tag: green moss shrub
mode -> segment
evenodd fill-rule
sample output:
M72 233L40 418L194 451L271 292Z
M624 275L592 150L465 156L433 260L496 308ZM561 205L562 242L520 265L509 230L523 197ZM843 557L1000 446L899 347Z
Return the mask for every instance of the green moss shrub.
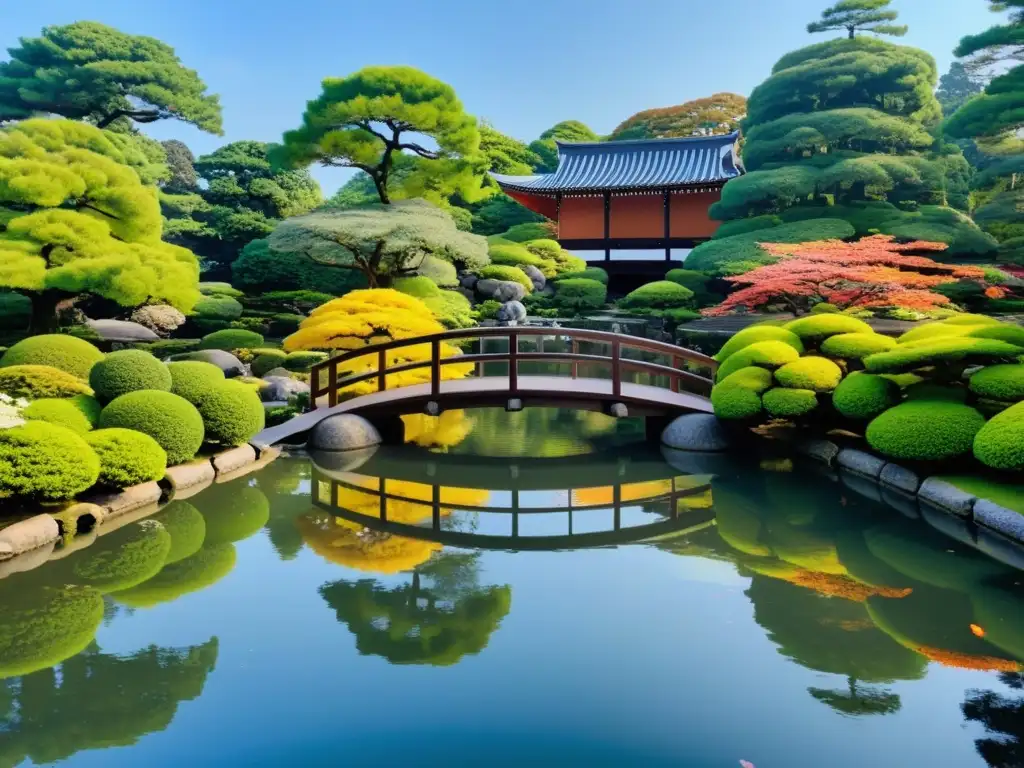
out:
M989 366L973 374L970 379L969 388L976 394L982 397L1011 402L1024 400L1024 364L1016 363Z
M314 366L327 360L329 356L327 353L311 351L296 351L288 354L284 362L284 367L288 370L294 372L309 372Z
M763 407L761 395L772 386L772 375L770 371L757 367L746 367L732 373L717 384L712 390L711 399L715 415L722 419L731 420L744 420L754 418L762 413Z
M811 307L811 314L822 314L837 313L841 311L836 305L826 302L820 302Z
M1019 403L992 417L977 434L974 440L973 451L976 458L984 464L995 469L1017 471L1024 470L1024 403Z
M17 365L0 369L0 392L12 397L32 399L43 398L63 398L81 395L93 396L93 390L82 380L64 371L50 366L38 365Z
M235 288L229 282L203 281L198 284L198 289L203 296L226 296L238 298L244 296L243 292Z
M633 310L664 309L684 308L692 305L694 295L693 291L677 283L666 280L662 280L645 284L628 294L617 302L617 306L622 309Z
M558 275L557 281L569 279L584 279L595 280L607 286L609 281L608 273L602 268L591 266L579 271L565 273Z
M100 461L96 454L80 435L65 427L41 421L29 421L22 425L0 430L0 496L39 501L57 501L70 499L94 485L100 473Z
M525 242L533 240L550 238L554 235L552 224L546 221L541 222L527 222L514 225L500 235L500 238L515 242Z
M873 449L890 458L905 460L938 461L956 458L970 453L976 436L985 424L984 416L973 408L963 404L950 402L920 400L902 403L882 413L870 422L866 431L866 439Z
M85 435L86 442L93 448L100 460L99 484L109 488L122 489L136 484L162 479L167 466L167 455L163 448L149 435L131 429L107 428L92 431Z
M1004 324L1000 325L986 325L974 328L966 335L972 338L994 339L1010 343L1020 347L1024 347L1024 327L1016 325Z
M601 309L605 304L607 297L607 289L605 284L593 279L583 278L568 278L555 282L555 295L552 300L552 304L560 311L570 313L579 313Z
M532 281L526 273L521 269L515 266L504 265L500 264L492 264L481 269L478 274L481 279L492 279L502 281L509 281L518 283L526 289L527 293L531 293L534 287Z
M229 322L242 316L243 308L242 304L233 297L220 295L203 296L193 307L191 315L210 320L217 320Z
M811 412L817 407L818 403L816 394L813 390L776 387L765 391L762 396L762 403L769 415L779 418L797 417Z
M1001 325L1001 321L995 318L986 315L978 314L962 313L950 317L940 321L943 325L950 326L965 326L988 325Z
M939 322L935 322L918 326L907 331L898 337L897 342L901 345L921 341L960 336L965 336L975 327L969 326L951 325Z
M786 343L800 354L804 353L804 347L799 337L792 332L776 326L758 324L742 329L735 334L726 342L715 356L716 361L723 362L734 353L754 343L764 341L780 341Z
M87 380L92 367L103 358L103 353L88 341L64 334L46 334L29 337L18 342L9 348L0 359L0 367L27 365L49 366L66 372L82 380Z
M89 377L89 383L99 401L106 403L127 392L142 390L154 390L169 391L171 387L171 376L165 364L148 352L132 349L127 349L109 353L92 367Z
M79 434L84 434L92 430L98 420L102 407L96 399L85 395L80 395L70 398L45 398L32 401L22 412L23 419L47 422L65 427Z
M197 396L196 405L205 427L205 435L208 440L229 446L241 445L263 429L265 424L265 410L255 389L240 381L234 380L225 380L203 390Z
M895 339L876 333L848 333L832 336L821 343L820 350L823 354L833 357L848 360L860 360L869 355L890 350L896 346Z
M666 273L665 280L679 284L693 292L693 302L696 306L704 307L719 303L723 298L722 294L716 292L711 289L713 278L701 272L688 269L672 269Z
M257 377L261 377L274 368L283 367L288 354L282 350L274 349L259 349L257 354L250 363L250 367L253 375Z
M205 520L200 512L191 504L183 500L177 500L171 502L150 518L160 523L171 536L171 547L166 557L164 566L178 562L194 555L201 549L205 539L206 529Z
M172 379L171 392L185 399L194 404L202 391L226 380L223 371L213 364L201 361L187 361L173 361L166 364Z
M833 394L833 405L840 414L847 418L858 420L868 420L873 418L899 402L900 391L898 386L890 380L879 376L862 372L853 372L843 379L836 388Z
M807 356L786 364L775 371L775 378L782 386L797 389L806 389L818 392L830 392L838 386L843 376L843 371L835 362L823 357Z
M519 266L528 265L537 267L548 277L553 276L555 272L553 263L530 251L524 246L518 243L504 242L499 241L489 245L488 253L492 264L511 266Z
M961 362L982 364L991 362L1012 360L1024 354L1024 349L1002 341L961 337L953 337L920 342L916 342L911 345L901 344L889 351L871 355L864 359L866 369L873 372L891 372L910 371L919 368Z
M782 327L797 335L807 347L816 347L829 337L842 334L859 333L874 334L873 328L864 321L847 315L826 313L801 317L787 323Z
M152 437L166 452L168 465L172 466L191 460L200 449L204 436L203 420L195 406L186 399L170 392L142 390L128 393L117 398L103 409L99 423L100 429L119 428L138 430Z
M264 346L264 340L263 336L255 332L242 329L225 329L214 332L203 337L199 345L199 350L207 350L211 349L229 351L237 349L245 349L258 348Z
M716 381L722 381L734 372L749 366L755 366L774 369L795 361L799 359L800 355L793 347L783 341L769 340L751 344L734 353L720 365L717 372Z

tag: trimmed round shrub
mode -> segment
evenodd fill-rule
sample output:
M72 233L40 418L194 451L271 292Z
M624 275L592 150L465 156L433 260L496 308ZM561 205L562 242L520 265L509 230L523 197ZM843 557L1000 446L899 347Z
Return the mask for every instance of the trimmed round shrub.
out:
M896 341L889 337L875 333L850 333L835 335L825 340L820 347L821 352L832 357L850 360L854 359L859 360L869 355L889 350L896 346Z
M0 392L12 397L32 399L45 398L65 398L80 395L92 396L93 391L84 381L64 371L49 366L39 365L18 365L0 369Z
M833 405L840 414L847 418L859 420L867 420L871 419L899 402L900 392L899 387L892 381L883 377L862 372L854 372L843 379L833 393Z
M816 346L829 337L841 334L854 333L874 333L873 329L865 322L856 318L841 314L833 314L828 313L802 317L788 323L781 327L794 333L803 341L805 345Z
M761 395L772 386L772 374L767 370L756 367L746 367L731 374L713 388L711 396L711 401L714 408L715 415L722 419L740 420L752 418L761 414L763 408Z
M906 460L935 461L956 458L970 453L976 436L985 424L984 416L973 408L963 404L950 402L919 400L900 404L882 413L870 422L866 431L866 439L873 449L890 458Z
M596 280L581 277L558 280L554 285L556 291L552 302L559 310L573 312L580 312L599 309L604 306L607 298L607 289L605 284Z
M973 451L976 458L988 466L996 469L1017 471L1024 470L1024 403L1019 403L992 417L977 434L974 440Z
M976 325L1000 325L1002 321L985 315L977 314L963 313L942 320L941 323L948 326L960 326L965 325L969 326Z
M973 330L974 326L962 326L950 325L938 322L922 325L905 332L897 338L898 344L905 344L919 341L960 336L965 336Z
M127 589L142 583L153 577L161 570L171 547L171 536L160 523L147 519L120 528L102 537L95 543L80 553L72 562L72 580L106 593Z
M216 331L203 337L199 345L199 350L220 350L229 351L237 349L254 348L262 347L264 343L264 337L260 334L248 330L232 328Z
M99 425L101 429L116 428L132 429L146 434L153 438L166 452L168 465L172 466L192 459L201 447L204 436L203 420L195 406L186 399L170 392L142 390L128 393L117 398L102 410Z
M988 325L979 327L970 331L967 335L972 338L978 338L993 339L1010 343L1024 348L1024 327L1006 324L1001 325Z
M775 371L775 379L785 387L800 389L808 389L817 392L829 392L835 389L839 384L843 375L842 369L834 362L823 357L807 356L786 364Z
M79 395L72 398L45 398L32 401L21 413L26 420L42 421L63 426L79 434L91 431L97 422L102 408L99 402L93 398L85 395Z
M92 367L103 358L103 353L88 341L64 334L46 334L26 338L10 347L0 359L0 367L23 365L49 366L66 372L82 380L87 380Z
M38 421L31 421L22 425L0 430L0 496L42 501L56 501L70 499L95 484L100 472L100 461L96 454L80 435L65 427Z
M109 488L122 489L141 483L162 479L167 466L167 455L163 448L149 435L131 429L109 428L91 431L84 438L100 458L99 483Z
M18 293L3 290L0 294L0 329L22 331L27 328L31 320L32 303L28 297Z
M492 264L481 269L478 274L481 279L492 279L502 281L509 281L518 283L522 285L526 288L527 293L531 293L534 288L533 282L523 270L517 267L513 266L497 264Z
M242 316L243 308L242 304L232 297L220 295L203 296L193 307L192 316L206 320L217 320L225 322L229 322Z
M204 423L206 439L225 445L233 446L242 444L263 429L265 424L265 410L255 389L245 383L235 380L228 380L216 384L200 392L195 403Z
M753 366L768 368L776 368L799 359L800 355L793 347L781 341L770 340L754 343L734 353L719 366L716 381L722 381L734 372L746 367Z
M557 277L557 281L569 279L585 279L594 280L607 286L609 281L608 273L604 269L597 267L588 267L580 271L564 273Z
M693 291L677 283L667 280L662 280L645 284L628 294L617 302L618 307L624 309L668 309L685 307L691 305L694 295Z
M108 403L120 395L139 390L154 390L169 391L171 387L171 376L165 364L148 352L132 349L110 352L92 368L89 378L89 382L99 400L104 403Z
M715 356L716 361L722 362L736 352L754 343L764 341L780 341L787 344L801 354L805 351L803 344L798 336L792 332L776 326L762 325L755 325L740 330L729 339Z
M1002 341L961 337L954 337L914 343L911 345L901 344L889 351L871 355L864 359L865 367L871 372L897 372L954 362L972 362L982 363L1007 360L1012 360L1024 353L1024 349Z
M1011 402L1024 400L1024 363L995 365L984 368L971 376L969 384L971 391L982 397Z
M296 351L288 354L284 362L285 369L294 372L308 372L316 365L327 360L329 356L327 353L311 351Z
M826 302L820 302L811 308L811 314L820 314L837 313L841 311L836 305Z
M767 390L762 396L762 402L765 409L772 416L780 418L793 417L804 415L814 410L818 406L817 396L814 391L806 389L794 389L777 387Z
M221 369L210 363L199 361L173 361L166 364L172 379L171 392L185 399L194 404L202 392L217 384L225 381L225 376Z
M165 559L165 566L178 562L195 554L202 548L206 533L206 525L204 517L196 508L186 501L178 500L170 503L150 518L162 524L171 537L171 548Z
M198 288L201 294L205 296L225 296L237 298L243 296L243 292L233 287L230 283L213 281L203 281L198 284Z
M257 377L261 377L271 370L283 366L288 355L284 351L276 349L261 349L251 362L250 367L253 375Z
M929 400L965 403L967 399L967 391L962 387L945 385L928 381L920 381L909 386L904 390L905 400Z

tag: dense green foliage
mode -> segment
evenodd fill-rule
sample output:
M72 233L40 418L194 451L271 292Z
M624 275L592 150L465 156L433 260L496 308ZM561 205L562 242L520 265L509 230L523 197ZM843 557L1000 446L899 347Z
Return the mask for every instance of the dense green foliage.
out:
M840 414L850 419L863 420L871 419L897 403L899 399L899 388L894 382L881 376L859 372L853 372L841 381L833 394L833 405Z
M691 306L694 295L693 291L675 282L664 280L645 284L631 292L617 302L617 306L623 309L637 310L660 309L673 309Z
M786 364L775 370L775 379L785 387L811 390L815 392L829 392L833 390L839 385L843 372L837 364L825 357L807 356Z
M22 331L26 329L31 321L32 303L28 297L12 291L0 292L0 330L11 330Z
M993 362L1012 360L1024 353L1024 348L1001 341L960 337L951 337L899 345L888 352L883 352L868 356L864 361L866 369L878 373L897 373L934 365L961 363L983 364Z
M297 372L308 372L314 366L319 363L324 362L328 357L327 353L311 351L296 351L288 354L285 361L284 366L287 370Z
M135 430L149 435L166 451L168 465L175 465L188 461L195 456L202 444L204 436L204 426L202 417L193 405L180 396L167 392L141 390L120 396L105 407L99 421L99 428L122 428Z
M1024 470L1024 403L1019 403L995 415L977 432L973 447L974 455L978 460L992 468L1003 470Z
M95 453L80 435L64 427L41 421L30 421L22 425L0 430L0 495L40 501L56 501L69 499L92 486L99 476L100 462Z
M476 323L470 301L467 297L455 291L442 290L426 276L396 279L394 285L395 290L420 299L434 314L437 319L448 329L473 327ZM324 359L322 353L311 353L293 352L287 356L293 360L293 365L306 365L303 358L292 358L292 355L314 355L321 354L319 358L311 357L306 359L309 367ZM285 366L289 367L286 360Z
M182 120L212 133L221 134L221 111L218 96L206 94L206 86L194 71L184 67L171 47L151 37L130 35L96 22L80 21L73 24L45 27L40 38L21 38L19 47L9 49L10 61L0 63L0 121L25 119L37 114L54 114L72 119L94 121L102 128L124 118L144 124L164 119Z
M341 295L349 291L366 287L366 279L359 272L339 269L333 266L320 264L300 252L272 250L267 239L257 239L246 245L239 256L232 264L232 277L234 284L251 293L259 293L276 290L292 290L321 291L334 295Z
M561 312L573 314L598 310L605 306L607 295L607 289L606 284L600 281L584 277L559 279L555 284L555 294L551 301L552 306Z
M171 392L195 404L201 392L226 380L223 371L211 363L200 361L185 360L166 363L172 379Z
M244 310L242 305L235 297L220 295L200 297L193 308L192 315L203 319L229 321L239 318Z
M38 365L14 365L0 368L0 393L17 398L63 398L81 395L91 396L94 392L82 380L62 370L48 366Z
M704 98L689 101L677 106L645 110L635 114L618 125L608 137L609 141L693 136L729 133L739 129L740 120L746 113L746 98L733 93L723 92Z
M710 288L713 279L709 275L690 269L673 269L665 274L665 280L677 283L693 292L693 304L699 307L706 307L722 301L722 295Z
M103 403L107 403L119 396L128 392L140 390L156 390L169 391L171 387L171 376L165 364L147 352L131 349L111 352L93 366L89 375L89 382L97 398Z
M981 397L1013 402L1024 400L1024 364L1016 363L989 366L973 374L970 379L970 390Z
M121 489L145 482L158 480L163 477L167 464L167 455L163 448L149 435L131 429L107 428L92 431L85 435L86 442L93 448L100 460L99 484L109 488Z
M573 142L588 142L597 141L601 138L584 124L574 120L560 122L541 133L540 137L529 145L529 149L540 158L540 163L533 168L537 173L550 173L556 171L558 164L558 158L556 141Z
M821 218L812 220L795 222L749 232L716 238L697 246L686 259L688 269L716 275L740 274L763 264L771 263L776 260L758 246L758 242L794 243L821 240L851 238L855 233L854 227L844 220L829 218Z
M530 278L519 267L496 264L492 264L484 267L477 272L482 279L494 279L494 280L515 282L521 285L525 288L527 293L533 292L533 284Z
M728 358L720 365L717 372L716 381L721 382L738 370L751 366L775 369L800 359L800 353L792 346L783 341L769 339L752 343L730 354Z
M775 387L763 393L762 398L762 404L769 415L778 418L791 418L807 414L814 410L818 404L816 392L810 389L805 389L782 387Z
M263 336L252 331L231 328L218 331L204 336L199 345L199 350L220 350L229 351L238 349L257 348L262 346L264 342Z
M103 353L87 341L72 336L57 334L46 334L27 338L10 347L0 358L0 368L11 366L48 366L68 373L80 379L87 380L93 366L103 358Z
M719 381L712 391L711 400L715 413L719 418L729 420L741 420L752 419L762 413L762 394L771 388L773 382L771 372L763 368L755 367L741 367Z
M819 345L827 338L841 334L860 333L874 333L870 326L862 320L845 315L829 314L817 315L799 318L788 323L783 327L798 336L806 346L813 347Z
M828 338L820 345L821 352L830 357L848 360L860 360L872 354L889 350L896 346L896 340L876 333L856 332L835 335Z
M801 355L804 351L804 347L799 337L791 331L777 326L765 325L755 325L743 329L732 335L715 356L716 361L723 362L736 352L754 343L764 341L780 341L789 345Z
M257 377L262 377L271 370L278 367L282 367L288 355L283 351L278 349L268 348L253 351L255 355L250 364L250 368L253 375Z
M227 380L215 384L199 392L196 399L196 407L202 417L206 439L227 446L241 445L265 427L265 411L259 397L251 387L241 381Z
M970 453L976 436L985 424L985 418L976 410L966 405L944 401L915 400L903 403L887 410L869 423L865 435L872 448L888 457L904 460L925 460L936 461L956 458Z
M32 401L22 412L23 419L42 421L65 427L78 434L84 434L92 430L97 422L101 409L99 402L93 398L85 395L79 395L69 398L43 398Z
M858 31L897 36L904 36L908 27L890 24L898 17L897 11L887 9L892 0L838 0L835 4L822 12L821 19L808 24L807 31L811 33L824 32L835 30L845 30L848 34L849 39L854 39Z

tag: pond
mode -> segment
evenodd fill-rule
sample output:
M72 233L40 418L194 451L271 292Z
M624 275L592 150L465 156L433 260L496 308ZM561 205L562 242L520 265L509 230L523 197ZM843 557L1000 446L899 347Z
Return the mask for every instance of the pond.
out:
M519 413L485 410L410 419L407 445L343 459L282 457L258 472L173 503L153 517L66 547L66 556L0 581L0 745L0 766L65 761L73 765L599 765L808 767L899 766L1014 766L1024 764L1024 578L1020 572L950 536L934 529L910 507L902 513L865 498L804 464L665 456L642 445L643 423L582 412L530 409Z

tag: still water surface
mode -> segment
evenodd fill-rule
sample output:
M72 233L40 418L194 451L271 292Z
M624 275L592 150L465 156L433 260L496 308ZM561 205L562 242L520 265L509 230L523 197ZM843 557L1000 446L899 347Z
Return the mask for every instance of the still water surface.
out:
M637 444L643 424L585 413L535 410L514 414L486 410L409 423L411 445L339 462L283 457L257 473L171 504L150 523L132 523L40 568L0 580L0 636L11 651L0 659L0 766L56 762L102 766L255 765L622 765L799 767L1024 765L1024 580L1020 572L805 468L779 463L770 470L722 460L710 465L679 455L667 459Z

